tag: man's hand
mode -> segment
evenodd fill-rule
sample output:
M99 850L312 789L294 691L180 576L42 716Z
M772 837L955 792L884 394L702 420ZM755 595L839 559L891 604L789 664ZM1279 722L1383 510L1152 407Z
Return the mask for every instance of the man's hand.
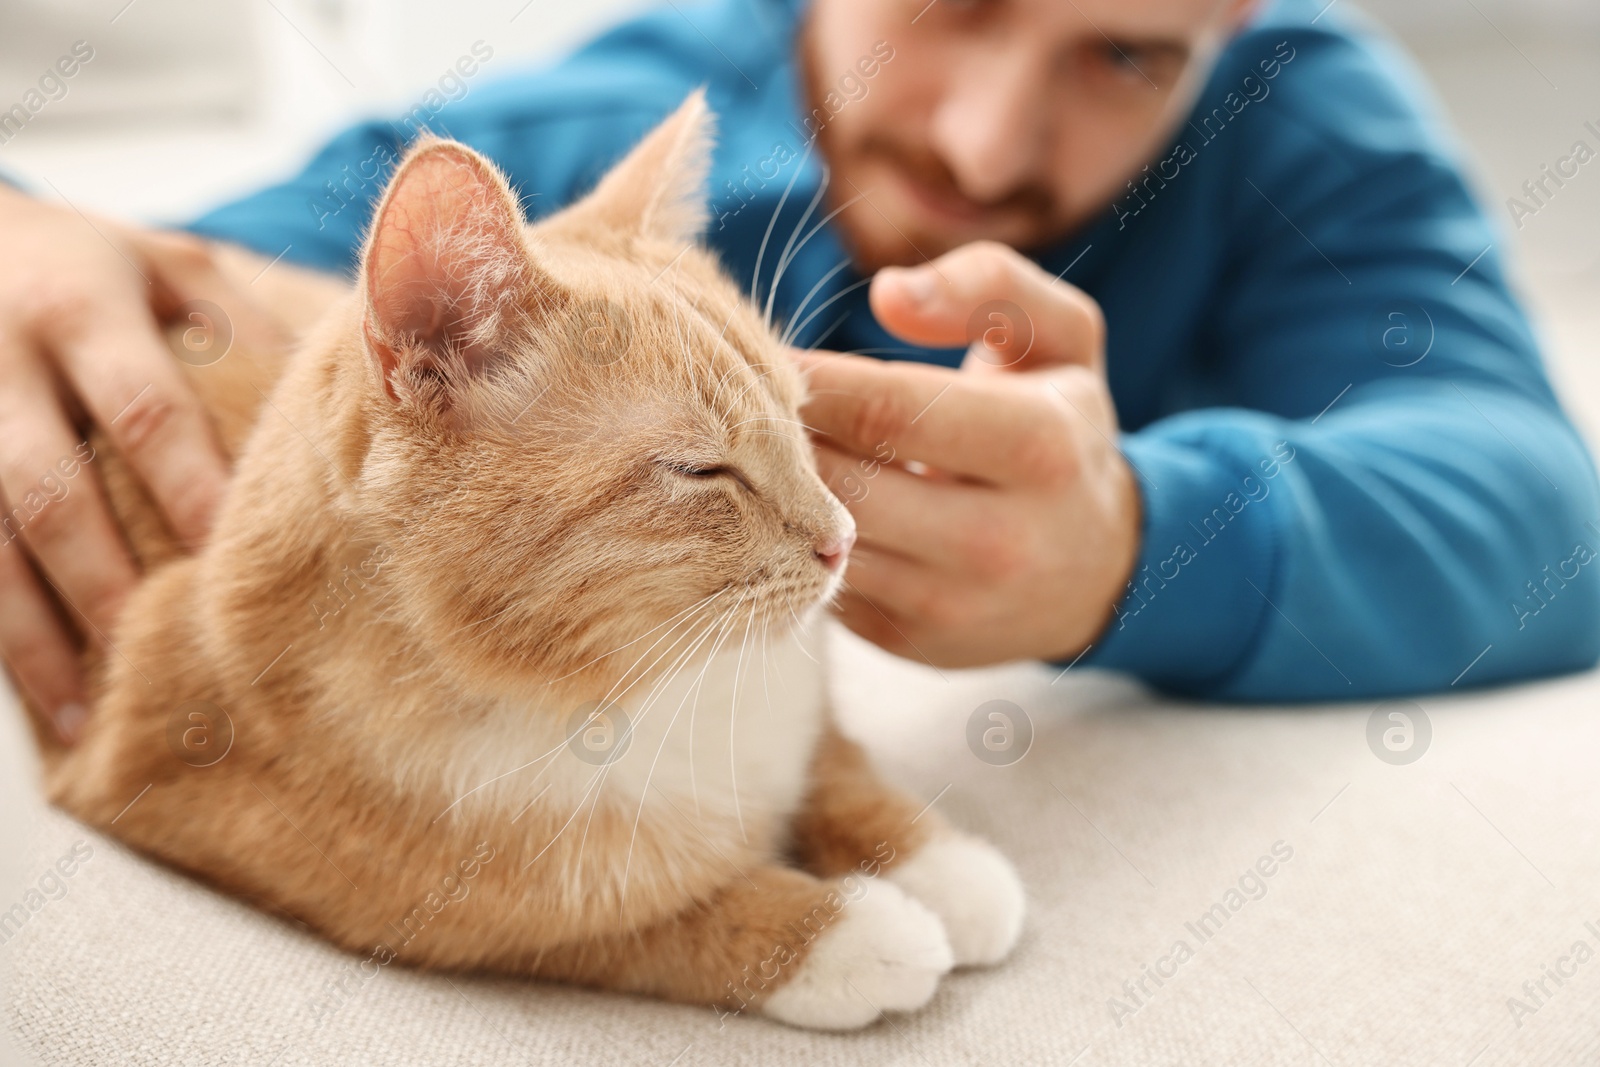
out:
M219 278L202 242L187 237L133 231L0 188L0 359L0 655L35 707L48 715L61 739L71 742L84 721L85 692L78 668L78 650L84 641L105 642L124 598L137 578L135 566L111 513L85 438L89 424L103 428L140 477L177 535L192 544L206 535L227 476L227 465L201 404L180 373L156 321L189 299L222 296L231 288Z
M895 653L943 666L970 666L1010 660L1071 658L1090 646L1109 620L1139 553L1140 503L1133 473L1116 447L1116 416L1104 374L1104 324L1093 300L1004 246L980 242L959 248L919 268L880 270L870 289L873 312L889 330L913 343L942 347L971 344L962 371L833 354L801 353L812 393L803 417L816 432L821 475L858 521L858 542L839 609L849 628Z

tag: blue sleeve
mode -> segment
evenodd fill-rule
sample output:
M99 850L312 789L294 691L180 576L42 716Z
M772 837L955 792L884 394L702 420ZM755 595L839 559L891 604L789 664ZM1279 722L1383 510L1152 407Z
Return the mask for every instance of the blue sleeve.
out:
M1310 32L1293 37L1302 61L1278 81L1283 98L1254 140L1238 139L1226 194L1217 198L1232 240L1206 326L1220 407L1168 416L1123 437L1124 452L1139 473L1144 507L1143 549L1127 594L1086 663L1118 668L1179 694L1250 701L1358 698L1500 682L1583 668L1600 658L1600 493L1587 449L1550 390L1529 325L1507 286L1498 233L1474 201L1416 86L1391 73L1406 63L1379 43Z

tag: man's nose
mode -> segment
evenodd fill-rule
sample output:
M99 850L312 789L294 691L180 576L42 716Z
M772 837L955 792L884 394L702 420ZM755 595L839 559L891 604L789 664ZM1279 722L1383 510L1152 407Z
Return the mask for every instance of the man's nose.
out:
M962 193L970 199L984 202L1000 200L1027 182L1047 149L1041 116L1050 110L1038 103L1047 90L1046 80L1032 73L1023 58L998 55L970 67L963 78L952 85L934 115L931 132L933 147L953 174Z

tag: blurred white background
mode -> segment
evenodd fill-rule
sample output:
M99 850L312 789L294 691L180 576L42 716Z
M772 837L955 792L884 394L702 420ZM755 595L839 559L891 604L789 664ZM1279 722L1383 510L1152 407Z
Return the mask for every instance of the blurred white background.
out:
M0 172L49 181L80 206L154 219L183 217L295 166L321 139L356 116L410 106L480 40L494 52L475 82L560 53L646 4L650 0L585 0L583 4L527 0L93 0L0 0L0 113L22 98L49 66L81 39L94 47L96 57L68 82L67 95L43 108L22 134L0 144Z
M96 55L15 137L0 129L0 168L83 208L154 220L180 219L294 168L318 141L354 116L411 104L479 40L494 50L479 78L494 78L561 52L600 28L658 0L451 0L0 0L0 113L21 99L51 64L81 39ZM1363 0L1362 9L1395 31L1421 60L1472 154L1479 188L1505 230L1526 296L1541 316L1556 372L1591 441L1600 440L1600 167L1586 167L1541 211L1515 228L1505 201L1568 150L1588 120L1600 127L1600 3L1595 0Z

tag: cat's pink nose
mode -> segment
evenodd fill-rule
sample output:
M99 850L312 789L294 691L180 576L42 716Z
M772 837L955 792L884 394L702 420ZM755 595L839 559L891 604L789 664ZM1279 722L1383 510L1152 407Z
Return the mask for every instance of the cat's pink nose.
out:
M831 571L839 571L843 566L856 539L856 535L853 529L845 533L817 544L814 549L815 557Z

